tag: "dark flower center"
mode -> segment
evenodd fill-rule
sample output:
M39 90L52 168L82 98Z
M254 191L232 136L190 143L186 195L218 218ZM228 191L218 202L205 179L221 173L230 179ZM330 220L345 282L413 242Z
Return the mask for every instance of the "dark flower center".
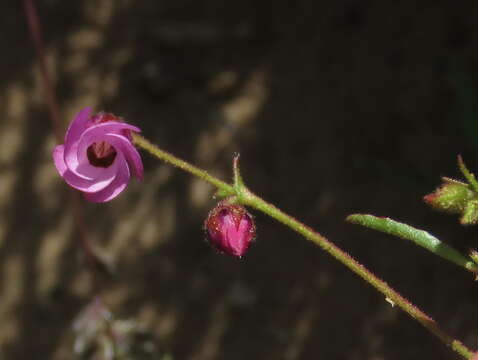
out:
M90 164L96 167L101 167L106 168L110 166L114 161L116 156L116 152L115 148L105 141L102 141L98 143L94 143L88 147L87 152L87 156Z

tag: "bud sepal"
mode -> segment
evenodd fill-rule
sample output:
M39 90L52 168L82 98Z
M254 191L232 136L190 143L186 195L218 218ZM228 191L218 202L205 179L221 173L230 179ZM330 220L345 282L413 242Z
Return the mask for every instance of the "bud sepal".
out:
M442 186L432 193L424 196L423 200L434 208L438 210L461 215L460 222L463 225L474 225L478 224L478 182L473 174L467 168L461 156L458 156L458 166L466 180L466 183L452 179L444 177Z
M457 214L462 214L465 210L469 202L475 197L473 192L470 188L468 184L455 180L447 178L443 178L443 182L442 186L432 193L424 196L423 200L437 210Z

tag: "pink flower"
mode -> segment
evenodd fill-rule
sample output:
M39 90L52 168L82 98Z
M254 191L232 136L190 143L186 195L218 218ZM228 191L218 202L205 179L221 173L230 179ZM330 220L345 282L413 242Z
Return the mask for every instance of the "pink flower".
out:
M93 202L105 202L111 200L120 194L126 187L131 175L141 180L143 176L143 165L140 155L132 143L130 131L140 132L139 128L120 121L120 119L111 114L101 113L91 117L91 108L87 107L81 110L72 121L65 135L65 144L54 147L53 154L54 163L59 173L68 185L84 193L86 199Z
M221 202L210 212L205 224L206 234L211 245L219 251L237 257L242 257L248 249L255 236L255 225L252 217L241 205L233 205Z

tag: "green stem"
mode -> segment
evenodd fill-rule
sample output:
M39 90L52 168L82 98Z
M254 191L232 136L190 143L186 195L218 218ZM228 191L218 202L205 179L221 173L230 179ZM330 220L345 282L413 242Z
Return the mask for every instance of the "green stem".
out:
M392 288L386 283L375 275L347 253L339 248L322 235L290 216L280 210L273 205L268 203L259 197L246 190L239 199L244 204L252 207L268 215L297 232L323 249L367 282L384 295L388 301L399 306L403 310L419 322L426 328L459 354L468 359L472 357L473 353L459 341L454 339L439 328L435 321Z
M466 359L471 359L474 353L462 343L441 330L433 319L415 306L405 298L344 251L339 248L323 236L261 198L251 192L244 186L236 188L210 175L206 172L160 149L139 135L133 135L133 139L136 145L146 150L158 158L201 178L220 189L221 191L237 196L237 200L241 203L256 209L266 214L300 234L320 247L331 255L367 282L384 295L388 301L399 306L403 310L420 323L443 342Z
M159 148L138 134L132 133L133 140L136 145L142 148L150 153L154 156L170 164L194 175L213 185L224 193L224 196L230 195L234 195L235 191L234 187L222 181L211 175L206 171L192 165Z

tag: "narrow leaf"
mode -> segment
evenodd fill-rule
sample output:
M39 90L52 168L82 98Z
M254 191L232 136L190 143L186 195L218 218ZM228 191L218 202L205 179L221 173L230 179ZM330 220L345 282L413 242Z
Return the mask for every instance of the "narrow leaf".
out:
M389 234L411 241L420 246L445 259L454 263L459 266L463 267L472 272L478 275L478 266L473 261L456 250L438 239L424 230L420 230L406 224L398 222L389 218L381 217L377 217L372 215L354 214L347 217L346 221L363 226Z
M239 165L239 161L240 155L241 154L237 153L234 155L233 162L233 176L234 186L238 191L242 190L245 186L240 172Z

